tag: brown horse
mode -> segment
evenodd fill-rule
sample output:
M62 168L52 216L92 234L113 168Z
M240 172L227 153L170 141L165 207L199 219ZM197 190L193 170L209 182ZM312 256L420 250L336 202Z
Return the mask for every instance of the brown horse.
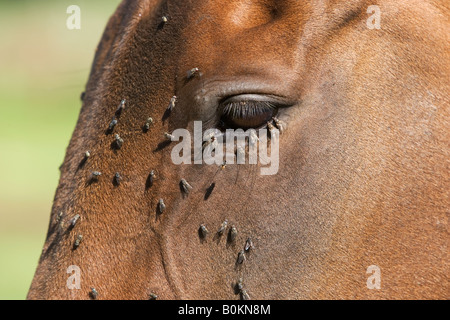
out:
M110 20L96 52L79 119L65 157L51 215L48 234L28 298L33 299L295 299L317 299L448 298L449 130L449 9L444 1L411 1L184 0L125 0ZM176 143L166 140L175 129L186 128L192 132L195 120L202 121L203 128L255 128L271 126L285 129L279 139L279 168L276 175L261 175L258 165L173 164L171 153ZM67 285L74 279L79 280L80 290ZM79 267L78 278L72 278L72 265Z

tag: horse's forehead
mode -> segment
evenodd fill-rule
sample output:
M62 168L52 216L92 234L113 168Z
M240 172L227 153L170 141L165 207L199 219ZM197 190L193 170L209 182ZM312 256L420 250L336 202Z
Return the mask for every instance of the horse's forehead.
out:
M114 47L116 54L121 51L137 50L141 57L148 56L150 51L161 53L166 63L178 66L178 76L183 76L186 70L200 65L203 73L213 74L218 72L225 77L245 74L260 73L262 69L266 74L283 81L285 85L292 84L298 74L302 73L305 65L306 48L314 48L318 53L322 42L337 28L364 13L362 1L353 0L342 3L332 1L312 3L300 1L252 0L225 0L211 1L199 0L173 3L169 1L146 1L140 2L126 1L122 4L123 8L118 10L122 27L118 34L118 39ZM164 63L151 62L159 66Z
M292 6L292 10L282 10L276 11L276 5L267 1L251 1L243 2L234 1L230 2L223 2L222 6L218 3L213 2L201 3L187 15L188 22L182 32L183 40L181 63L201 64L206 68L215 68L219 65L223 74L232 73L240 74L252 72L251 68L258 69L265 69L274 73L292 70L295 66L302 36L303 15L298 11L304 11L303 5Z

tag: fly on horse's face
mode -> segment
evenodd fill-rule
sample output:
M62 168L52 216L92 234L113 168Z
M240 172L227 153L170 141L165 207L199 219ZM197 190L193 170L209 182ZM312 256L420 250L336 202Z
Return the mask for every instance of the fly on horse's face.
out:
M447 273L446 244L448 233L448 92L448 8L436 1L334 1L246 0L138 1L124 0L110 20L96 52L78 122L68 148L54 202L47 238L28 298L107 299L183 299L418 298L445 298ZM198 120L207 139L200 142L200 151L219 145L228 129L270 129L271 151L278 142L279 162L276 174L262 175L263 164L235 164L225 159L218 164L174 163L172 151L178 146L177 129L187 129L191 137L196 136ZM80 268L81 289L67 289L67 267L75 265ZM369 28L372 4L380 7L380 28ZM261 145L266 140L251 134L246 141ZM377 275L381 287L373 290L368 281ZM238 145L231 153L244 154L248 149ZM382 274L365 273L376 265ZM229 224L233 239L227 240ZM76 225L69 220L79 214ZM236 279L240 279L240 289L236 291Z

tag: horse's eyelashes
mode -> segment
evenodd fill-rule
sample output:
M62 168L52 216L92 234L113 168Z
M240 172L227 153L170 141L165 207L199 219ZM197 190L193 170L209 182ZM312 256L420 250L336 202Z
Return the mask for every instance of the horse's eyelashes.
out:
M240 128L244 129L261 127L267 123L270 119L276 115L277 111L277 107L272 103L265 101L253 101L249 101L229 102L222 106L222 112L221 121L226 127L234 129Z

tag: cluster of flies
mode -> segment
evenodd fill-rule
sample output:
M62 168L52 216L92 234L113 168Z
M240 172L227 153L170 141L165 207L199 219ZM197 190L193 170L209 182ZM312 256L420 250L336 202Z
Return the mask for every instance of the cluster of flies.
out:
M114 115L107 128L106 133L109 134L113 133L118 123L120 116L126 107L127 102L124 98L119 104ZM246 256L253 247L252 238L248 238L245 243L244 248L238 254L236 265L242 265L246 259ZM237 291L240 295L242 300L246 300L250 299L248 294L244 287L241 277L236 284ZM114 133L114 138L111 144L112 149L116 150L120 150L124 143L123 139L118 133ZM180 180L179 187L183 195L188 195L193 188L184 178ZM148 117L142 127L143 133L148 132L154 123L153 117ZM175 107L177 100L177 96L173 96L170 100L169 104L166 110L166 114L170 115ZM89 183L98 182L102 174L100 171L92 171L89 179ZM74 229L81 219L80 215L76 214L69 222L69 230ZM198 67L196 67L189 70L186 76L188 81L193 78L198 74L201 75ZM229 241L234 242L238 234L236 226L231 226L229 233ZM226 219L221 225L217 231L217 236L222 236L225 232L229 223ZM166 206L163 199L159 199L157 206L157 213L161 214L165 212ZM73 244L73 250L77 249L82 244L83 236L78 233ZM152 187L156 175L152 169L147 179L146 187ZM113 182L114 186L119 186L123 178L118 171L113 175ZM199 230L200 235L204 240L209 232L206 226L202 224ZM96 289L92 287L89 294L92 299L97 299L99 294ZM83 166L91 156L91 151L86 151L81 162ZM163 137L168 140L172 140L173 136L166 132ZM161 20L162 25L168 22L168 16L163 16ZM150 293L150 300L155 300L159 297L154 293ZM82 98L83 100L85 95L83 92ZM62 213L58 216L61 217Z
M119 122L119 119L126 107L127 102L125 98L120 102L106 130L107 135L113 133ZM110 147L115 150L120 150L124 143L124 139L116 132ZM188 195L192 189L192 186L184 179L180 179L180 190L184 195ZM91 172L88 183L98 182L102 174L100 171L95 170ZM148 132L154 123L153 117L148 117L142 127L144 133ZM178 98L174 95L170 100L166 113L170 115L175 106ZM76 214L69 222L69 230L74 229L77 224L81 219L80 215ZM159 199L157 206L157 213L161 214L165 212L166 206L163 199ZM147 180L146 187L150 187L153 185L155 177L155 171L151 170ZM83 238L82 234L78 234L75 239L73 245L73 250L75 250L81 245ZM113 177L113 182L114 186L119 186L122 180L122 175L118 172L116 172ZM193 68L187 72L187 80L191 79L200 72L198 68ZM91 151L87 150L84 154L83 158L80 164L80 168L86 163L91 156ZM97 299L99 294L95 288L91 288L89 295L92 299ZM150 300L155 300L159 297L154 293L150 293ZM162 25L169 21L167 16L163 16L161 21ZM173 138L169 133L164 133L164 138L170 140ZM85 94L84 91L81 97L84 101ZM61 212L58 217L59 219L63 216Z
M247 256L252 248L253 250L254 246L252 240L249 236L246 241L242 250L238 254L236 261L236 266L242 265L246 260L246 254ZM236 285L237 293L239 293L242 300L249 300L250 298L247 292L243 286L243 281L241 277ZM234 243L238 235L238 231L236 227L232 225L229 231L228 236L228 240L230 243ZM229 220L225 219L215 234L219 237L223 236L226 232L228 225L228 221ZM199 234L202 239L206 239L209 233L209 231L205 224L201 224L199 228Z

